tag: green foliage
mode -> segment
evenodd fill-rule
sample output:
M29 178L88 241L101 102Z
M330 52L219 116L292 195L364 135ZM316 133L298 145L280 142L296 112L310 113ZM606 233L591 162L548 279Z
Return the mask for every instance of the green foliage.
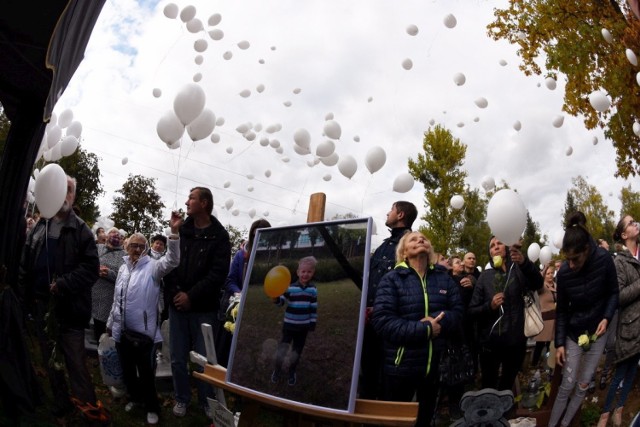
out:
M572 179L573 186L569 191L575 202L575 205L578 210L584 213L587 219L587 228L595 239L601 238L606 240L610 240L614 230L614 212L605 204L602 196L595 186L589 184L581 175Z
M419 153L416 159L408 159L408 172L425 186L425 202L426 214L421 217L427 224L422 230L430 239L436 251L444 253L448 253L451 248L457 247L456 243L460 239L459 224L463 218L463 210L453 210L449 205L451 197L464 192L464 180L467 174L462 168L466 152L466 146L453 136L451 132L439 124L424 133L423 146L424 153Z
M554 77L562 74L566 79L563 110L574 116L582 115L587 130L598 127L604 130L605 136L613 141L616 152L617 175L623 177L635 176L640 170L640 138L633 133L632 125L640 117L640 97L635 79L637 70L625 57L625 47L637 53L640 49L640 21L631 14L625 1L582 0L534 0L530 1L510 0L507 8L494 10L495 21L488 26L488 35L496 40L504 40L519 46L518 55L523 59L520 68L526 75L543 74ZM595 90L605 90L612 98L612 107L604 112L598 112L589 104L588 95ZM614 38L614 43L607 43L601 33L602 28L608 29Z
M562 221L561 225L563 228L566 227L567 221L570 215L574 212L578 210L576 203L571 191L568 191L567 194L564 209Z
M622 203L620 214L620 219L625 215L630 215L634 218L640 218L640 193L633 191L630 184L626 187L622 187L621 192L620 199Z
M491 233L486 218L487 201L480 194L478 189L472 189L466 188L464 196L465 201L464 216L464 220L461 224L457 251L462 256L467 252L472 252L476 255L477 265L483 266L489 261L488 252L488 246Z
M81 217L91 226L100 215L99 207L96 203L96 199L104 192L100 179L100 170L98 164L99 158L93 153L89 153L80 147L70 156L64 157L57 162L64 170L69 175L77 179L76 199L74 204L80 209Z
M232 258L240 248L243 241L248 238L248 230L245 228L239 229L230 224L229 224L224 227L229 234L231 246L231 254Z
M131 173L121 189L115 191L121 195L114 197L113 205L114 211L111 216L117 228L123 229L129 233L139 232L148 236L167 225L168 221L162 219L162 210L164 206L155 188L156 178L146 178L141 175L133 175Z
M544 237L540 234L539 225L538 223L533 221L528 211L527 212L527 221L524 233L522 246L523 250L523 253L526 257L526 252L529 246L533 243L539 243Z

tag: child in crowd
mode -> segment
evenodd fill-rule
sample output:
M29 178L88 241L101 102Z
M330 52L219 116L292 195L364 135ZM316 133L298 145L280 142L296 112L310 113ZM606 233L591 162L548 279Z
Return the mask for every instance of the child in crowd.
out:
M290 285L286 292L281 296L273 299L275 304L282 306L287 303L283 324L282 339L278 347L276 358L275 369L272 374L271 381L276 384L279 380L285 356L291 347L291 354L289 358L289 368L288 383L291 387L296 384L296 369L309 332L315 330L317 315L317 288L311 281L314 275L317 262L316 257L310 256L299 259L297 272L298 280Z

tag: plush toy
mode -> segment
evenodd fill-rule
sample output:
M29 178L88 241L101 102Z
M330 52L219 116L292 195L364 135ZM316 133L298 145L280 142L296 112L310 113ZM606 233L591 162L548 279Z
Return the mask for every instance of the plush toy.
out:
M498 391L490 388L486 388L481 390L468 392L464 394L460 402L460 407L464 414L464 417L455 422L451 427L482 426L508 427L509 423L503 415L514 405L514 400L513 393L509 390Z

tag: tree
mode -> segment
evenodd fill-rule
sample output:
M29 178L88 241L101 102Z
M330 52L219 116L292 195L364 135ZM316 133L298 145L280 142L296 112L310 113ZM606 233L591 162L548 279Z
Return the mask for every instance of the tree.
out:
M587 228L595 239L601 238L609 241L614 231L614 212L608 208L596 187L589 184L581 175L572 179L573 186L569 191L575 201L577 210L582 211L587 219Z
M572 192L568 190L567 194L565 204L561 226L564 228L570 215L576 211L579 210L574 199Z
M633 191L630 184L626 187L622 187L621 192L620 199L622 203L620 214L620 219L625 215L630 215L634 218L640 218L640 193Z
M625 48L636 52L640 51L640 21L631 14L626 1L618 0L603 1L599 0L534 0L528 1L510 0L507 8L494 10L496 20L488 25L488 35L496 40L506 40L519 46L518 54L522 59L521 70L527 75L543 73L540 64L544 61L545 74L556 78L560 72L566 77L563 111L575 116L582 115L586 129L603 128L606 138L611 139L616 150L617 176L626 177L640 173L640 139L633 131L633 125L640 115L640 91L636 82L636 70L626 58ZM604 90L610 95L613 107L602 112L596 111L590 104L588 97L594 90ZM608 43L600 32L606 28L613 37L613 43Z
M141 175L130 175L123 185L121 189L115 191L121 195L114 197L113 205L114 211L111 216L117 228L121 228L130 233L137 232L143 233L147 236L168 225L168 221L163 220L162 213L164 206L155 188L155 178L146 178Z
M538 223L533 221L528 211L527 212L527 220L523 238L523 243L522 247L523 249L523 253L525 257L529 246L533 243L538 243L544 238L540 233L540 228Z
M80 209L81 217L91 226L100 215L99 207L96 203L96 199L104 192L100 179L100 172L98 164L99 158L93 153L89 153L80 147L70 156L64 157L57 162L64 170L69 175L77 179L77 185L75 205Z
M461 252L473 252L476 256L478 265L484 266L489 261L488 250L491 233L486 218L487 200L482 198L478 189L473 189L466 188L465 195L464 220L460 229L460 237L458 243L460 254L465 255Z
M237 228L230 224L224 226L229 235L229 239L231 244L231 257L233 258L240 248L241 245L248 235L248 230L245 228L241 229Z
M457 230L457 224L461 221L463 216L461 210L454 210L449 207L450 200L453 195L462 194L464 189L464 180L467 174L462 168L466 152L466 146L453 136L451 132L440 125L436 125L434 129L430 128L424 133L423 146L424 153L419 153L416 160L412 159L408 160L409 173L423 184L425 189L425 201L426 214L420 218L426 222L423 232L431 239L432 246L439 252L446 253L459 241L460 236Z

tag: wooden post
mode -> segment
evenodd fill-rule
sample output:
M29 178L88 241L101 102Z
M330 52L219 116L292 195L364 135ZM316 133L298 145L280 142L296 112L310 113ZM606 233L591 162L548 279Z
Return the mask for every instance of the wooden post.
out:
M307 219L307 223L318 222L324 221L325 208L326 202L326 195L323 193L315 193L310 196L309 209Z

